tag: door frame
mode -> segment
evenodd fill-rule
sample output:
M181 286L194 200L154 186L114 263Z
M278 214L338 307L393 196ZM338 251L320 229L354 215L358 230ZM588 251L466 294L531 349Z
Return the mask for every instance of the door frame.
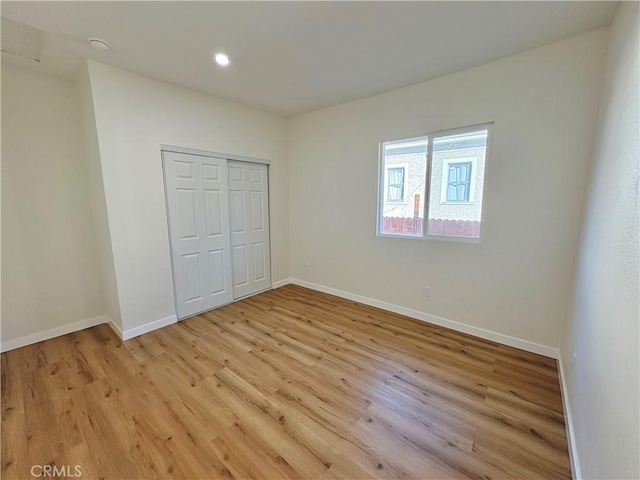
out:
M169 152L195 155L207 157L223 158L229 160L238 161L242 161L250 163L256 163L270 165L271 161L270 160L253 157L244 156L232 154L201 150L170 145L164 144L160 144L161 152Z
M253 157L195 149L164 144L160 144L160 160L162 172L165 202L165 210L167 225L167 233L169 248L169 261L172 279L172 285L174 306L176 318L181 321L211 310L207 309L181 318L177 316L178 308L175 283L175 275L173 263L173 247L171 239L171 230L169 216L164 153L177 153L225 159L228 161L235 161L267 165L267 178L269 210L268 214L269 240L269 248L268 252L270 267L269 283L270 287L264 290L233 300L227 304L258 294L273 288L272 240L271 231L271 207L270 168L270 160Z

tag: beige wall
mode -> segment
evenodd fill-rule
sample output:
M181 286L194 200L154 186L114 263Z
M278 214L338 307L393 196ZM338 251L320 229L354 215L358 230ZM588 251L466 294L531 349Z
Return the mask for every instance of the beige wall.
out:
M270 193L272 277L275 282L289 276L288 170L286 140L286 120L281 117L149 78L100 63L89 62L89 71L112 248L116 282L119 296L123 330L128 331L175 315L165 199L160 150L162 144L266 159L270 160Z
M586 186L590 152L609 30L601 29L528 52L403 89L309 113L291 120L289 132L291 235L291 270L294 278L401 306L544 346L558 347L563 323L568 314L576 246L579 236L581 207ZM378 152L378 142L495 120L486 170L483 237L481 244L380 237L375 236ZM431 286L431 298L421 297L422 286Z
M93 232L89 206L88 175L84 160L80 113L75 87L72 82L30 71L3 62L2 71L2 344L27 336L58 328L104 314L105 307L102 295L102 281L96 255L97 247Z
M640 479L639 357L640 319L639 204L640 154L639 3L623 2L613 24L594 150L594 163L583 229L572 313L565 326L561 350L561 355L567 387L566 395L574 429L574 445L582 478L599 479ZM572 366L572 355L575 351L576 359Z

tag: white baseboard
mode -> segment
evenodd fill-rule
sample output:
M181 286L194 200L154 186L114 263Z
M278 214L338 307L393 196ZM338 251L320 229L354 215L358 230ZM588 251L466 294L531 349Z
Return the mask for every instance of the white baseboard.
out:
M558 354L557 348L543 345L509 336L429 314L359 295L297 279L291 278L290 283L361 303L430 323L499 343L552 358L557 358Z
M399 306L367 297L293 278L289 278L272 283L274 289L290 283L372 306L430 323L531 352L558 359L558 349L535 343L472 326L462 323ZM100 316L11 340L1 342L1 352L7 351L87 328L107 322L124 341L177 322L176 314L167 317L124 331L107 316Z
M568 396L565 372L561 355L559 354L557 358L558 370L560 381L561 394L563 405L566 432L572 475L573 480L578 480L583 478L581 474L579 463L578 454L575 442L575 433L573 419Z
M105 323L110 323L110 319L107 315L90 318L70 324L65 325L44 331L28 335L11 340L1 341L0 350L4 352L8 351L57 337Z
M177 323L177 315L172 315L162 319L156 320L134 328L123 331L121 328L112 322L109 324L120 337L124 341L172 324Z
M121 340L123 336L123 334L121 328L111 319L110 320L108 324L111 328L118 336Z
M277 281L272 283L272 289L276 289L286 285L292 283L292 279L290 278L288 278L283 280Z

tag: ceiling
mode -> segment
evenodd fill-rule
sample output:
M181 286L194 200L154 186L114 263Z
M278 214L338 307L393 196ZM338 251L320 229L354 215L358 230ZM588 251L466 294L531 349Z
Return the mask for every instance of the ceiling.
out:
M2 1L2 17L39 29L43 38L39 63L3 53L3 61L20 62L46 72L67 77L75 76L86 57L281 115L289 116L398 88L495 60L610 24L619 2L481 2L186 2L179 1L101 2L91 1L69 2L20 2ZM88 44L88 37L98 37L110 42L112 49L106 52L95 51ZM212 63L212 55L220 50L231 57L231 66L224 68Z

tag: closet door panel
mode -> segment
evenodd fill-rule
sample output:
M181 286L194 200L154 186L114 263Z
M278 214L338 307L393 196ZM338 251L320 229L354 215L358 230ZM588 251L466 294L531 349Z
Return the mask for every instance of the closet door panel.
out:
M230 209L231 225L231 245L234 252L232 256L234 277L233 288L234 298L239 298L256 293L271 287L270 270L268 190L268 171L266 165L243 162L230 162L229 167Z
M163 152L165 181L176 304L178 318L184 318L216 307L233 300L230 246L227 165L226 159L170 152Z

